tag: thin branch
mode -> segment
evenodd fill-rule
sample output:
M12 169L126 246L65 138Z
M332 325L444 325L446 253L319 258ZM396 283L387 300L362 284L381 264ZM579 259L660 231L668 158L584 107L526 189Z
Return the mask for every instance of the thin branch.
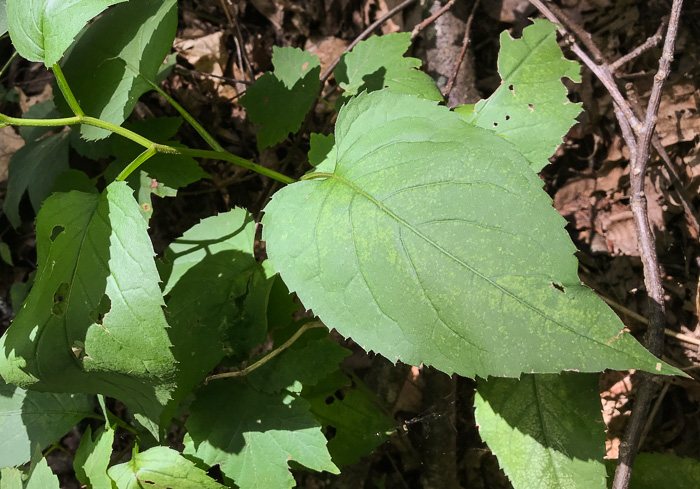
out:
M7 69L10 65L13 60L18 56L18 52L14 51L13 53L7 61L0 70L0 78L2 77Z
M470 40L470 32L472 23L478 6L479 6L480 0L476 0L474 3L466 24L464 36L461 51L452 73L446 85L443 97L447 100L452 90L453 86L466 53Z
M225 0L220 0L221 9L223 10L228 21L230 26L233 27L234 23L231 15L229 11L228 7L225 2Z
M189 74L199 76L203 78L213 78L224 81L230 84L234 84L238 83L247 85L249 86L255 83L247 80L245 80L232 78L199 71L190 69L180 65L175 65L176 71L181 74Z
M674 187L677 196L682 205L687 222L691 228L694 238L700 237L700 221L697 216L689 196L681 179L679 170L660 141L656 130L652 135L652 145L662 160L664 164L665 175ZM632 109L637 117L644 118L636 92L633 88L628 88L627 95L629 101ZM663 24L667 25L668 17Z
M670 70L682 4L682 0L674 0L663 50L643 124L635 116L629 103L621 94L614 80L610 66L606 64L596 65L576 43L572 42L572 49L601 81L613 98L616 116L620 125L622 134L631 154L631 191L630 206L633 214L644 271L645 282L652 312L645 340L647 348L657 356L662 355L665 317L663 292L653 234L649 224L644 186L646 169L648 165L650 146L658 112L663 84ZM639 389L620 449L618 464L612 489L627 489L633 464L651 401L658 388L658 379L649 373L641 372ZM530 0L545 16L554 22L560 22L557 17L541 0ZM599 52L596 48L592 48L591 53ZM587 37L579 35L583 42Z
M628 103L618 88L610 70L606 64L599 65L595 63L581 47L572 39L571 45L571 49L597 77L607 90L613 99L614 103L621 109L625 117L629 120L632 127L635 132L641 126L641 122L636 118ZM556 15L540 0L529 0L531 4L538 8L542 14L554 23L562 24ZM559 29L560 34L566 36L567 32L565 29Z
M597 63L605 63L605 57L592 40L591 34L586 31L571 19L555 4L549 0L545 0L547 5L546 6L558 20L557 23L561 24L570 32L579 39L591 54ZM536 2L530 2L534 4Z
M240 377L244 376L260 367L277 356L292 345L295 341L307 331L314 328L325 327L320 321L312 321L312 322L305 324L299 328L292 337L291 337L283 344L256 362L241 370L212 375L206 378L204 382L206 384L212 380L216 380L224 378Z
M664 83L670 70L682 7L682 0L674 0L663 50L647 107L644 123L639 132L637 140L632 142L636 150L632 162L630 175L631 191L630 207L633 213L644 271L645 283L652 311L650 325L645 336L646 345L652 354L660 356L663 350L665 317L665 308L663 291L653 235L649 224L644 186L646 169L648 164L651 141L656 123ZM648 412L651 400L657 389L658 380L648 374L644 374L625 434L620 446L618 464L613 482L612 489L624 489L628 487L635 456L638 450L644 423Z
M442 15L450 9L456 0L450 0L434 14L427 18L417 25L414 28L411 33L411 41L413 41L418 34L424 29L436 20Z
M662 34L665 29L668 22L668 17L665 17L654 35L650 37L642 44L629 53L617 59L617 60L610 64L610 68L612 72L616 72L620 67L636 58L648 50L659 44L663 38Z
M374 22L361 33L346 49L343 53L351 51L357 44L363 40L377 28L394 15L418 0L406 0L395 7L391 9L381 17ZM329 78L333 71L340 61L342 53L326 70L321 76L321 86Z

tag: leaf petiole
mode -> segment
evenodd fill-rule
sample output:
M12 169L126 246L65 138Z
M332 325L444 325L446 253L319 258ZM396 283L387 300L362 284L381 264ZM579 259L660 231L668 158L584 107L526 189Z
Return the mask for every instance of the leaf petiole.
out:
M141 165L157 153L154 144L145 150L136 157L130 164L119 173L115 180L118 181L123 181L134 171Z
M58 63L55 63L52 68L59 88L72 111L77 116L85 116L84 112L81 108L77 100L69 86L65 77Z

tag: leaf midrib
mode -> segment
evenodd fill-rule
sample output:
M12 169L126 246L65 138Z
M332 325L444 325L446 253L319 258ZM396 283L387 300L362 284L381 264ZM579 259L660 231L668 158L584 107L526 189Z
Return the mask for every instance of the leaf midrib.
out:
M306 179L327 177L335 179L344 184L357 193L376 205L380 209L399 223L403 225L440 252L457 263L463 266L468 270L523 306L532 311L543 318L580 337L594 342L599 345L613 350L618 351L610 345L591 337L587 336L559 321L551 317L541 310L525 301L501 285L497 283L470 265L460 259L429 238L409 222L399 216L381 202L353 183L334 173L317 173L308 175Z

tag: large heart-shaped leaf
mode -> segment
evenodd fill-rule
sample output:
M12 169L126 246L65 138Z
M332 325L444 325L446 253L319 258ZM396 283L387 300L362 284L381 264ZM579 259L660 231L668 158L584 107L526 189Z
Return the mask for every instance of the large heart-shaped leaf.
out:
M619 318L578 279L574 247L564 229L565 221L552 207L552 202L525 158L500 136L463 122L458 115L432 102L384 90L358 96L341 111L336 127L336 162L334 173L313 173L276 193L266 210L263 229L269 257L291 290L330 327L389 358L412 364L427 363L444 371L470 376L517 376L523 372L556 372L566 369L589 370L638 368L670 374L678 371L658 361L625 332Z
M0 340L0 373L6 381L27 389L55 392L82 392L102 394L118 398L133 409L140 421L155 423L172 390L176 363L171 352L158 276L153 257L154 253L146 227L130 188L122 181L110 185L101 195L77 192L54 194L46 200L37 218L37 237L38 267L36 279L30 293L6 334Z
M7 17L9 30L12 41L19 54L30 61L42 62L49 68L60 59L65 51L71 44L74 38L87 22L108 7L127 0L74 0L66 1L44 0L7 0Z

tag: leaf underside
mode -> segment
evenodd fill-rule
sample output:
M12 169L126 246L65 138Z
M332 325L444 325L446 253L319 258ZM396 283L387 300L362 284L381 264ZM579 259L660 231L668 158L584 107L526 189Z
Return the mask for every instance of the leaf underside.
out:
M619 318L578 279L574 248L564 228L565 223L524 158L504 139L462 121L458 115L430 102L384 90L358 96L341 111L336 127L335 172L314 174L277 192L265 210L264 233L269 258L291 290L330 327L390 359L412 364L428 363L445 372L471 376L518 376L524 372L553 373L568 369L584 371L637 368L669 374L678 372L657 360L625 332Z

